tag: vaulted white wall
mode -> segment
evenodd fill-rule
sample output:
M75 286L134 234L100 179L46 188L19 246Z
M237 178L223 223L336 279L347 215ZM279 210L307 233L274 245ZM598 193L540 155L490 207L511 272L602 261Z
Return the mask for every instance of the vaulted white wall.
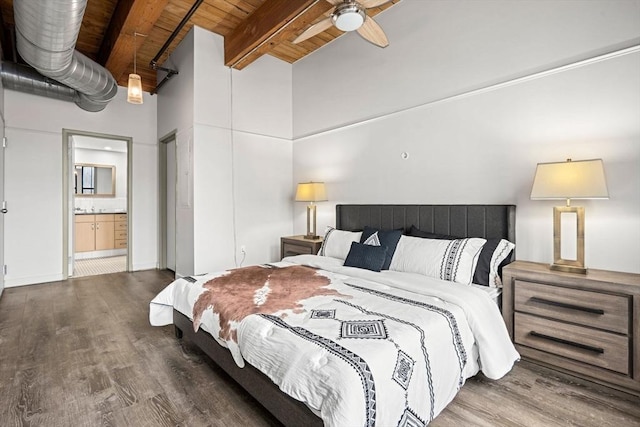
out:
M330 201L319 205L319 227L335 224L335 203L512 203L517 205L517 259L552 262L552 207L563 202L528 200L537 162L603 158L611 197L609 201L574 201L586 209L586 264L593 268L640 272L640 76L640 1L574 1L570 2L500 1L426 2L405 0L376 18L387 32L391 45L383 50L370 45L352 33L294 64L294 181L325 180ZM302 233L305 228L304 206L295 205L295 232ZM621 54L580 63L608 52ZM410 154L406 161L400 157L403 152Z
M176 154L180 160L176 166L176 188L181 190L180 197L176 197L175 251L176 273L181 274L192 274L194 262L194 231L192 157L193 146L194 106L194 31L190 31L185 37L180 44L173 52L171 58L172 63L179 65L179 74L175 76L164 85L158 95L158 101L157 112L158 138L163 138L171 132L175 131L176 145ZM159 73L158 81L165 77Z
M349 33L294 64L294 134L296 138L397 111L561 65L627 46L639 43L640 2L636 0L578 0L574 1L502 0L459 0L437 1L404 0L375 17L387 34L391 44L384 50L366 42L355 33Z
M6 111L6 134L9 142L6 151L5 194L10 210L5 216L4 250L8 273L5 278L7 286L47 282L61 279L63 266L62 251L62 206L62 129L68 129L133 137L133 205L130 217L130 230L133 244L130 250L134 270L155 268L157 264L157 151L156 98L146 94L144 105L131 105L126 102L126 88L120 88L116 97L101 113L89 113L78 108L75 104L8 90L4 91Z
M235 265L273 261L279 259L279 237L292 232L291 188L292 160L291 130L292 126L291 102L292 74L290 65L269 57L262 58L243 71L231 70L224 66L223 38L195 26L173 55L172 60L180 70L179 76L169 81L159 95L158 121L160 137L176 129L178 149L178 208L186 211L183 224L178 218L177 275L195 274L229 268ZM244 261L241 247L246 249Z

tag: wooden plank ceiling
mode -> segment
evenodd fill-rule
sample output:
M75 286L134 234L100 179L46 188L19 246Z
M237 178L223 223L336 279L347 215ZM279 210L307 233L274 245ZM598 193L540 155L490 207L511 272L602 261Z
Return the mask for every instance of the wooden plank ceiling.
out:
M343 34L334 27L298 44L291 43L298 35L312 24L328 16L337 0L203 0L158 61L157 65L175 68L168 57L192 27L196 25L225 37L225 64L241 70L265 53L292 64ZM137 72L141 75L144 90L151 92L156 87L156 72L150 64L197 0L88 0L76 49L106 67L122 87L127 85L128 74L133 72L134 48L137 44ZM18 61L13 43L14 33L13 0L0 0L2 31L3 60ZM367 10L367 14L372 17L401 0L391 0L381 6ZM135 32L146 35L134 37Z

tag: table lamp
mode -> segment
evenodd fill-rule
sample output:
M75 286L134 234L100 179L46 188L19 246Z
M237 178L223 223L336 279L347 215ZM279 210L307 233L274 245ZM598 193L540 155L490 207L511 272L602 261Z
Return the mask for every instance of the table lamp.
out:
M565 162L539 163L537 166L530 198L534 200L549 200L566 199L566 206L554 207L554 261L550 268L560 271L585 274L584 252L585 214L584 207L575 207L570 204L571 199L609 199L602 159L574 161L569 159ZM576 243L576 259L563 259L561 247L562 241L562 214L575 215L577 232Z
M307 206L307 234L303 237L306 239L317 239L316 230L316 206L313 202L326 201L327 199L325 185L323 182L307 182L305 183L299 183L296 190L295 201L310 202Z

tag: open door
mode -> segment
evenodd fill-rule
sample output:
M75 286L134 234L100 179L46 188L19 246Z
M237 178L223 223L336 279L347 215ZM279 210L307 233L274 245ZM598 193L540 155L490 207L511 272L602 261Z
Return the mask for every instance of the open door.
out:
M0 146L0 202L1 206L0 221L0 244L0 295L1 297L4 287L4 278L5 274L4 259L4 215L8 212L4 198L4 152L5 148L4 139L4 121L2 115L0 115L0 141L2 142Z
M176 177L177 170L176 155L176 145L175 132L173 132L160 140L159 149L159 243L159 267L163 269L168 269L175 272L176 266Z

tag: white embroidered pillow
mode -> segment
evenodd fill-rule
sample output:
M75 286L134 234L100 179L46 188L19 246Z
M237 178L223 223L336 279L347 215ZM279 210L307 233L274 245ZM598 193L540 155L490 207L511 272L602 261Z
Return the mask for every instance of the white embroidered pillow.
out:
M341 259L343 260L347 258L352 242L359 242L362 234L362 232L353 232L341 230L338 230L332 227L328 227L324 239L324 240L318 255Z
M487 240L480 238L470 238L450 240L430 239L407 236L403 235L400 239L390 266L390 270L415 273L468 285L472 282L477 261L481 250Z

